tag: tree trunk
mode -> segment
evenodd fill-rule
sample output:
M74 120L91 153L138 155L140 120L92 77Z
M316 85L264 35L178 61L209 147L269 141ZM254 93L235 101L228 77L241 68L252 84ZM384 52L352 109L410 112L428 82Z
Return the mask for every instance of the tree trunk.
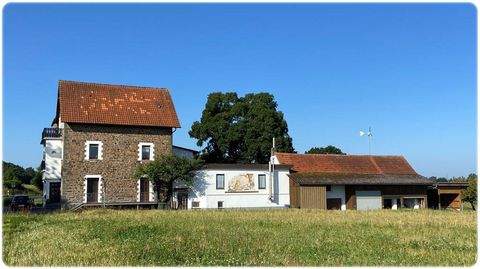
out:
M156 196L157 205L157 209L160 209L160 182L159 180L155 182Z
M472 200L470 203L472 207L472 208L475 212L476 208L475 210L475 204Z
M166 194L166 202L168 205L169 209L171 209L172 198L173 194L173 188L172 183L167 183Z

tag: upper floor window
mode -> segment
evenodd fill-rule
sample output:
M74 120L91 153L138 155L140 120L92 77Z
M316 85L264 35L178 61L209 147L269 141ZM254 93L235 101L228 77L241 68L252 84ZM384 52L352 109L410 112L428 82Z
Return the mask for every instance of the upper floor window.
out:
M225 175L223 174L217 174L216 177L216 189L224 189L225 187Z
M98 155L99 145L97 144L89 144L89 159L98 159Z
M258 189L266 189L266 176L265 174L262 174L258 175Z
M85 146L85 159L88 160L102 160L103 158L103 151L102 153L103 143L100 141L86 141Z
M142 148L142 160L150 160L150 151L151 153L150 146L148 145L143 145Z
M147 143L141 142L140 144L139 142L138 155L138 159L139 161L146 160L154 160L154 144L152 143Z

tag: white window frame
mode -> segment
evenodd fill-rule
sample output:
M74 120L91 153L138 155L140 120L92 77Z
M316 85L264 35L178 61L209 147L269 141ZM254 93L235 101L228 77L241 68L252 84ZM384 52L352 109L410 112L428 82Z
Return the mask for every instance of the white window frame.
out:
M226 183L225 185L226 180L225 179L226 177L224 173L220 173L215 175L215 189L218 190L225 190L225 187ZM222 188L220 188L218 187L219 183L218 185L218 180L219 176L223 176L223 179L222 186L223 184Z
M98 178L98 194L97 201L98 203L102 202L103 192L103 180L101 175L86 175L84 178L84 192L83 203L87 203L87 183L89 178Z
M103 142L101 141L86 141L85 144L85 160L93 160L91 161L98 160L103 160ZM89 149L91 144L98 144L98 159L90 159L89 156Z
M266 174L258 174L257 177L258 190L266 190L267 188L267 179ZM264 179L264 184L263 188L260 188L260 178L263 177L264 177L265 181Z
M142 160L142 146L150 146L150 156L149 160L153 161L154 159L154 143L146 142L140 142L138 145L138 161L148 161L146 160Z

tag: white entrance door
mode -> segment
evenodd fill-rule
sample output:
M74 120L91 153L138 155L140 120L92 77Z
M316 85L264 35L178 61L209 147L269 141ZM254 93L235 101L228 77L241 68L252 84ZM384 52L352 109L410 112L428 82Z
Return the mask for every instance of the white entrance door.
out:
M381 192L379 191L356 191L357 210L370 210L381 209L382 207L382 203Z

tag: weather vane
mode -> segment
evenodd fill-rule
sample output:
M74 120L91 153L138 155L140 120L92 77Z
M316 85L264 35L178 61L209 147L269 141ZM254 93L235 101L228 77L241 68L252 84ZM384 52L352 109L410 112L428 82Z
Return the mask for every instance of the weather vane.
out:
M372 132L371 127L369 127L368 132L361 131L359 132L360 136L367 136L368 138L369 155L371 155L371 138L373 137L373 133Z

